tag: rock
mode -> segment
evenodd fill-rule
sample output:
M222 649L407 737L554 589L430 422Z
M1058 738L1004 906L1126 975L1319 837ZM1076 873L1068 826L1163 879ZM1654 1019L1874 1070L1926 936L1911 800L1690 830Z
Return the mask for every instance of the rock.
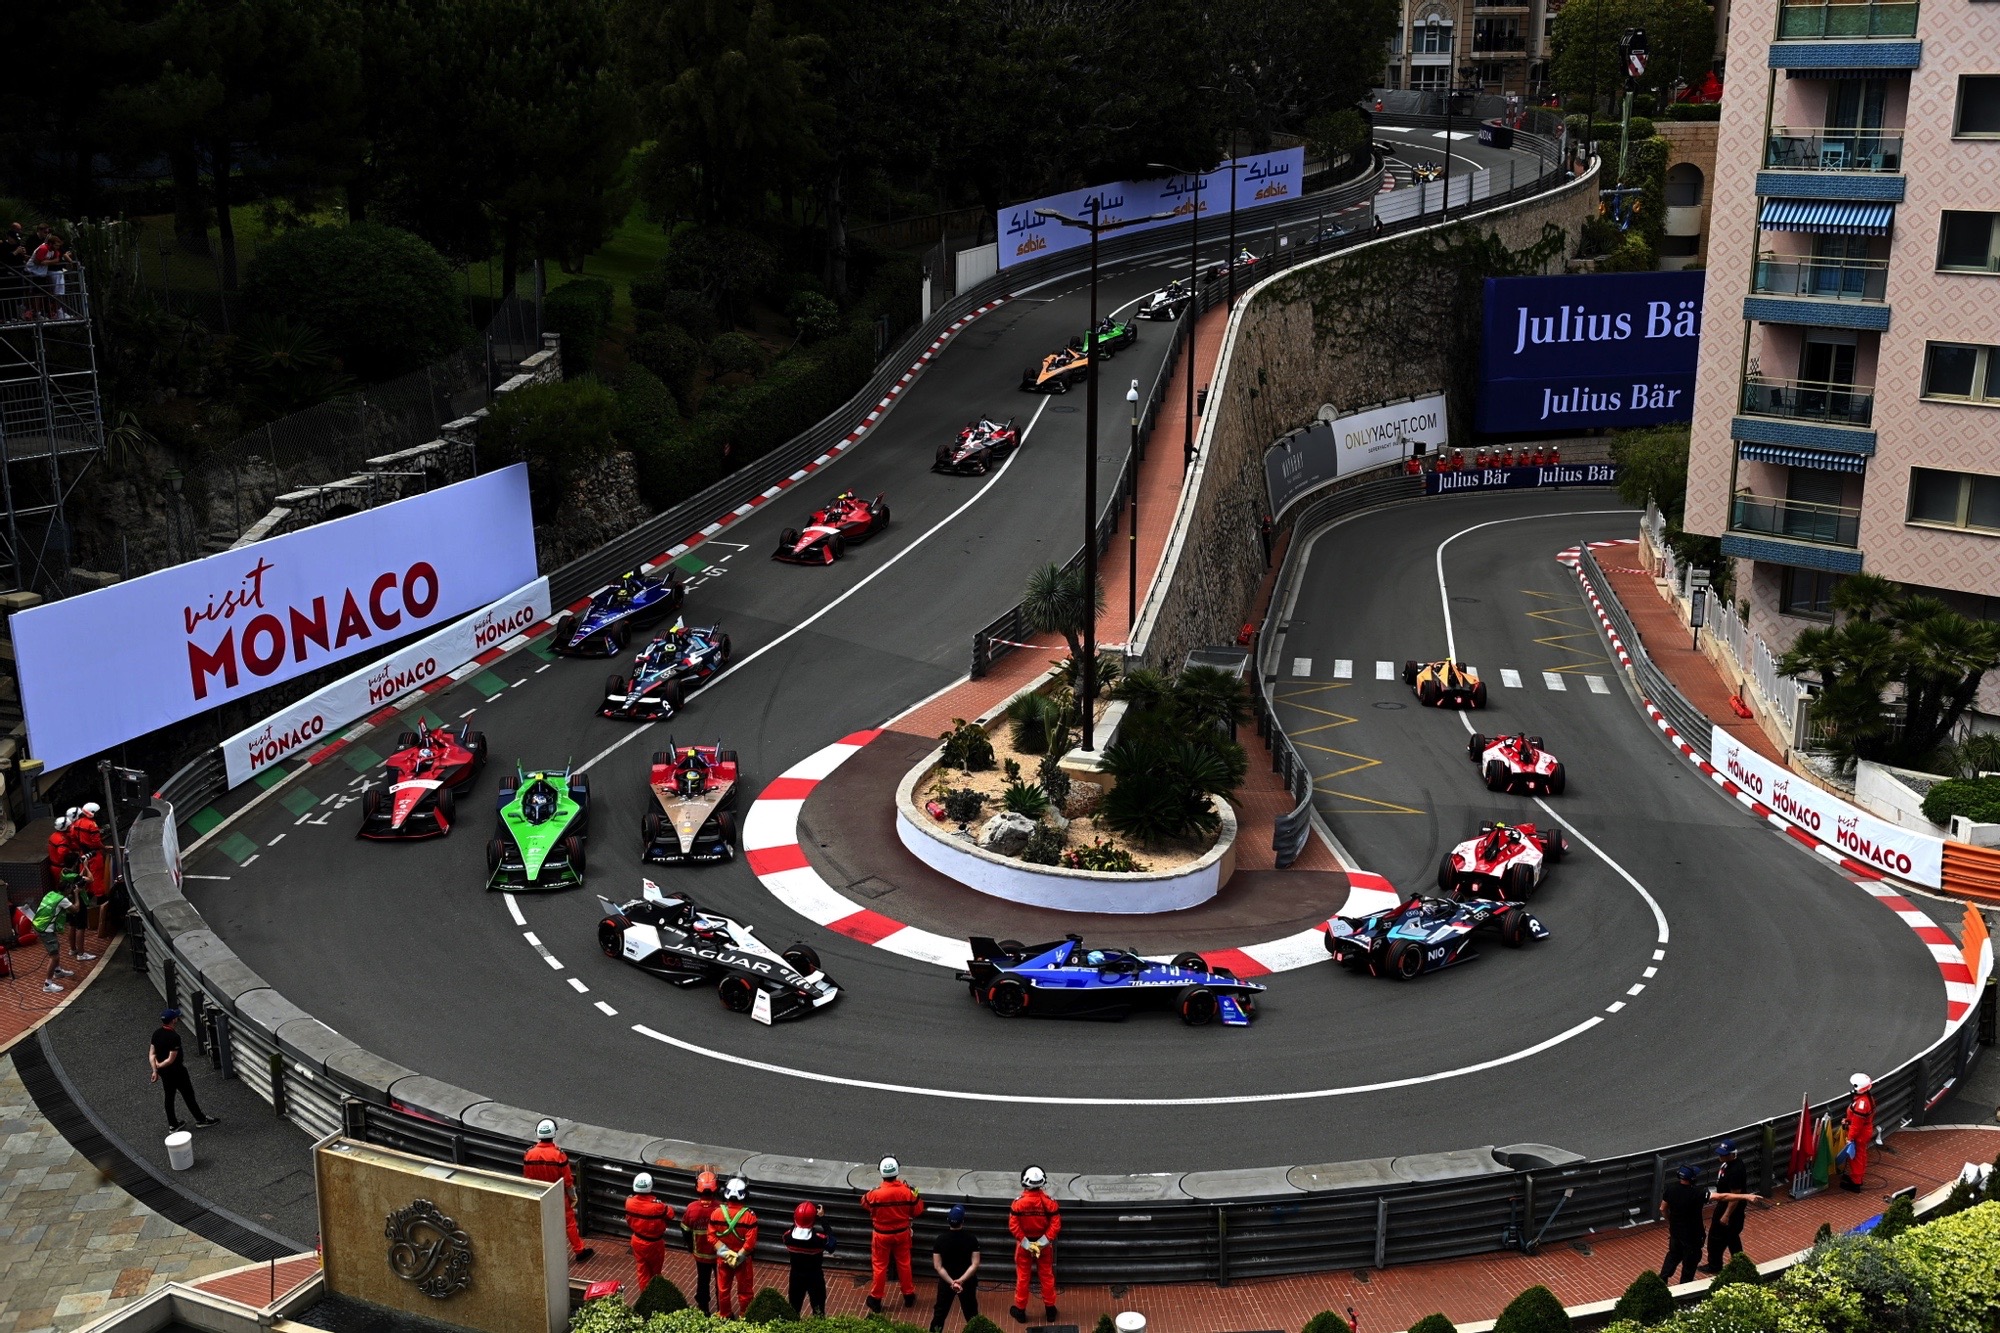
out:
M984 849L1001 856L1016 856L1024 849L1036 826L1035 821L1014 812L1004 812L995 816L983 825L978 836L978 845Z
M1064 803L1063 813L1071 819L1080 818L1095 813L1102 799L1103 789L1101 784L1082 780L1072 780L1069 793Z
M1051 807L1044 815L1044 821L1052 828L1058 832L1067 833L1071 820Z

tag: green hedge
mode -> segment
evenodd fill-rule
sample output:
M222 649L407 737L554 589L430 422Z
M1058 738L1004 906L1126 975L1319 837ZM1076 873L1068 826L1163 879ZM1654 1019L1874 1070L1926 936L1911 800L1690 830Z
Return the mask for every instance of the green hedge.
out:
M1664 118L1675 121L1706 122L1718 121L1720 117L1721 103L1696 104L1688 103L1675 103L1670 106Z
M543 300L542 321L544 329L561 335L561 356L565 379L574 379L590 373L595 365L596 353L610 322L614 293L611 284L603 279L581 277L548 292Z
M2000 778L1975 778L1940 782L1931 788L1924 798L1921 809L1925 818L1936 824L1947 826L1953 816L1961 816L1976 822L2000 822Z

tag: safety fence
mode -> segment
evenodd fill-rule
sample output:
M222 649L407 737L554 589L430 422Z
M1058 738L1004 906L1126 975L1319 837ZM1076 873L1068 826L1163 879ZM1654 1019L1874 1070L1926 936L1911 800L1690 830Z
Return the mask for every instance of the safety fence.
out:
M1641 693L1655 704L1680 735L1693 741L1709 736L1711 725L1709 719L1686 698L1651 658L1625 609L1614 593L1588 542L1578 542L1580 568L1623 644Z
M1058 1143L1043 1164L1063 1183L1063 1270L1070 1280L1089 1282L1216 1281L1426 1261L1504 1249L1532 1253L1540 1245L1651 1223L1663 1182L1678 1165L1712 1162L1715 1135L1594 1162L1548 1148L1493 1149L1227 1173L1065 1177ZM160 799L134 825L128 838L133 898L131 957L165 999L188 1013L196 1051L221 1077L239 1079L283 1117L316 1136L334 1132L438 1160L508 1172L518 1170L540 1114L439 1082L359 1048L283 998L211 933L179 890L172 807ZM763 1154L565 1122L559 1140L577 1169L582 1229L597 1235L624 1236L622 1204L636 1172L649 1171L667 1194L688 1197L697 1169L742 1173L766 1208L808 1197L825 1206L832 1228L848 1240L835 1265L860 1266L867 1227L857 1198L874 1181L865 1164ZM1991 1041L1993 990L1988 986L1977 1015L1874 1084L1884 1132L1918 1124L1955 1085L1982 1040ZM1002 1229L1013 1187L1005 1173L909 1166L931 1205L924 1241L950 1203L963 1202L975 1228ZM1723 1131L1738 1142L1754 1188L1769 1193L1786 1184L1796 1109ZM763 1246L768 1259L783 1254L776 1228Z

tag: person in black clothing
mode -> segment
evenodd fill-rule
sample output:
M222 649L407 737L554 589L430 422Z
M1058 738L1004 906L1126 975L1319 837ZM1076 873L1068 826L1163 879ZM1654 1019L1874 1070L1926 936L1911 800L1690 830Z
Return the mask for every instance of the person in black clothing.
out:
M1667 1223L1669 1238L1667 1253L1661 1269L1661 1277L1670 1283L1686 1283L1694 1280L1697 1265L1701 1260L1704 1242L1703 1218L1705 1202L1704 1193L1696 1183L1699 1173L1694 1165L1682 1165L1677 1172L1677 1178L1665 1187L1659 1206L1659 1214ZM1673 1276L1678 1267L1681 1276Z
M177 1092L199 1127L209 1127L219 1123L219 1119L207 1116L200 1108L190 1076L186 1070L181 1039L175 1027L181 1011L171 1007L161 1014L161 1025L151 1036L148 1057L151 1070L151 1081L162 1085L169 1131L179 1131L185 1127L176 1114L175 1099Z
M1740 1160L1734 1140L1724 1139L1716 1146L1719 1162L1717 1179L1709 1198L1714 1203L1707 1243L1707 1260L1700 1270L1705 1273L1720 1273L1726 1254L1742 1253L1741 1239L1748 1203L1758 1197L1748 1191L1747 1166Z
M824 1315L826 1294L823 1266L824 1257L836 1249L836 1241L829 1231L819 1223L820 1211L818 1205L807 1200L796 1205L793 1226L786 1232L785 1243L790 1262L789 1302L800 1317L805 1317L808 1301L816 1315Z
M939 1236L933 1251L933 1267L939 1279L938 1293L930 1326L932 1333L942 1333L952 1302L956 1298L967 1321L978 1316L976 1275L980 1266L980 1253L976 1237L964 1227L965 1211L963 1205L953 1205L948 1214L948 1229Z

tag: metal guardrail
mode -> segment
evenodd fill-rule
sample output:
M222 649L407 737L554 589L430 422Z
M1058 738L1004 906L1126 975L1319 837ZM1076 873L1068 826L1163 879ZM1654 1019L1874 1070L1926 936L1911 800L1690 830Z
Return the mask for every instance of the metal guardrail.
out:
M1621 637L1642 695L1651 700L1679 733L1691 743L1705 744L1711 733L1711 722L1672 683L1649 655L1628 614L1612 589L1587 541L1579 541L1579 568L1596 594L1602 607Z

